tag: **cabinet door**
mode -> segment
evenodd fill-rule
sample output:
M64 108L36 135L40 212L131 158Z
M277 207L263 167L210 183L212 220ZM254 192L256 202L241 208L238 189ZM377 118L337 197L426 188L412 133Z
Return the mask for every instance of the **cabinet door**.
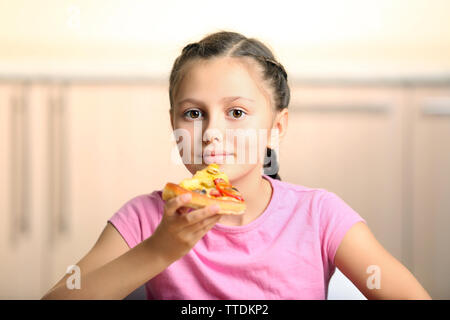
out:
M402 89L378 87L350 86L335 87L329 86L314 86L292 85L287 134L280 145L280 175L283 180L309 187L324 188L337 194L366 220L369 227L384 247L399 260L408 260L402 255L403 235L402 224L406 214L403 207L403 180L402 161L404 160L403 145L405 135L403 117L405 107L405 94Z
M47 191L45 187L43 172L46 157L43 144L45 132L43 123L46 91L45 87L26 84L1 84L0 89L0 218L0 299L36 299L41 297L43 293L43 279L42 275L45 271L42 266L43 242L43 235L45 226L44 211Z
M413 205L413 246L414 270L416 275L434 299L450 299L450 258L449 254L450 234L449 230L450 226L450 87L443 88L418 88L413 91L413 102L414 112L412 118L414 136L413 152L414 156L413 169L412 197Z
M178 180L186 176L187 170L182 166L170 162L171 149L176 145L172 138L172 130L170 125L168 87L164 85L86 84L69 85L60 88L60 92L56 94L61 113L58 121L62 121L60 140L54 143L62 148L61 154L65 154L56 179L59 183L58 204L54 206L53 220L56 224L52 231L51 249L49 255L52 285L61 278L69 265L74 264L82 258L94 244L110 217L126 202L136 196L161 189L169 179Z

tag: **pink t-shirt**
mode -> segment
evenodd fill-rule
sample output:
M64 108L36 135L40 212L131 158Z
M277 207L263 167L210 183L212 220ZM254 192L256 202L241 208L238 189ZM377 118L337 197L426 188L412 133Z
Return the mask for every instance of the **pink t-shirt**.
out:
M217 224L195 245L191 251L146 283L147 299L197 300L202 299L240 300L301 299L326 299L329 281L335 270L334 259L335 253L346 232L358 221L367 222L337 195L324 189L311 188L282 181L263 175L271 183L273 191L271 199L265 210L258 218L244 226L229 226ZM119 211L115 213L109 221L114 225L131 248L152 235L162 218L164 202L161 198L161 189L148 194L140 195L125 203Z

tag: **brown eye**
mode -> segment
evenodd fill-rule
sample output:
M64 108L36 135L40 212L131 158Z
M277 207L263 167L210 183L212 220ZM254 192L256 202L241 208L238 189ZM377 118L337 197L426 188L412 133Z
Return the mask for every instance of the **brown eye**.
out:
M233 109L232 111L231 109L232 117L236 119L241 118L243 118L243 116L245 113L243 110L239 109Z
M190 112L192 112L192 117L194 118L198 118L199 116L199 111L198 110L194 110Z
M185 111L184 116L190 119L198 119L200 117L201 113L199 110L190 110L186 112Z

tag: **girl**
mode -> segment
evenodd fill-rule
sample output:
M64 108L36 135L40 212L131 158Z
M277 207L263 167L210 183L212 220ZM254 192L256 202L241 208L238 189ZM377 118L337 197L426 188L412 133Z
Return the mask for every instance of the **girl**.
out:
M235 164L221 163L221 168L243 195L248 208L242 216L216 214L217 208L211 206L189 212L183 206L190 198L179 197L163 202L160 189L131 199L110 219L95 245L77 264L81 272L81 290L68 290L66 284L67 274L42 298L53 299L122 299L145 283L148 299L326 299L329 280L337 266L368 299L430 299L429 295L408 270L378 243L362 218L337 195L324 189L310 188L281 181L277 171L276 153L272 151L277 142L271 139L271 129L276 129L280 140L286 134L290 93L285 70L265 45L256 39L248 38L238 33L221 31L210 35L198 42L187 45L175 61L170 77L170 117L173 130L183 129L190 134L192 144L200 142L203 150L229 152L228 158L237 158L240 152L254 152L246 143L243 151L222 138L226 130L249 129L267 131L267 160ZM184 165L193 174L207 165L204 152L198 165L187 160ZM194 125L202 124L202 135L199 142L194 134ZM197 155L190 151L191 158Z

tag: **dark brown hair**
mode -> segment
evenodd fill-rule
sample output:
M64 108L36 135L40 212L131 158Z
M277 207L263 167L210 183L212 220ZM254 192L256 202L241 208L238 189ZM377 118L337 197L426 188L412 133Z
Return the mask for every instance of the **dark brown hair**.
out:
M241 57L253 59L262 67L264 80L268 82L273 91L274 106L277 111L287 108L290 100L290 91L287 79L287 74L283 66L277 61L269 48L257 39L246 37L240 33L228 31L220 31L208 35L198 42L190 43L183 48L181 55L176 58L170 75L169 94L171 110L173 107L173 97L176 90L184 75L183 71L183 67L189 62L200 59L207 59L217 57ZM264 173L272 178L282 180L278 174L279 167L274 149L267 148L264 163Z

